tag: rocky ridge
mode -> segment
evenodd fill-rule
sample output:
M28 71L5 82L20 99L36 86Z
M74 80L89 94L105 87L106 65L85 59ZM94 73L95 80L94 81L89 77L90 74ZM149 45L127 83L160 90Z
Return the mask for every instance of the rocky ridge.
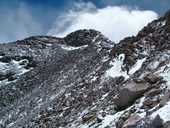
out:
M23 40L7 44L1 44L0 51L0 127L14 128L23 127L44 127L53 128L57 127L82 128L90 127L95 128L115 127L119 128L140 127L152 128L161 127L169 127L170 117L170 71L170 21L170 10L162 17L150 23L140 31L136 36L126 38L115 44L105 37L100 32L93 30L79 30L70 34L63 38L59 38L46 36L40 36L30 37Z

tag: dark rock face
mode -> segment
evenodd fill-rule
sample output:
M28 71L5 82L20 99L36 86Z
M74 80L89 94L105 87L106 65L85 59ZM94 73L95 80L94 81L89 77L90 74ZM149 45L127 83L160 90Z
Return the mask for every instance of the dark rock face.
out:
M1 58L0 57L0 62L7 63L9 63L11 61L10 57L4 56Z
M89 30L78 30L74 32L67 35L64 39L65 43L66 41L68 46L69 45L77 47L85 45L94 45L92 46L96 45L96 43L100 41L104 43L105 43L106 40L108 45L110 42L112 45L112 42L107 39L103 36L97 36L102 34L101 33L95 30L91 29Z
M163 122L159 115L157 115L152 122L152 126L158 128L162 128L163 126Z
M135 36L126 38L115 44L98 32L94 30L79 30L70 34L63 38L59 38L46 36L37 36L31 37L12 43L0 45L0 127L16 128L21 127L46 127L50 128L67 127L71 128L92 127L130 127L141 128L160 127L165 124L163 113L158 114L161 117L154 117L153 115L157 110L162 109L169 103L169 85L170 81L169 77L170 65L170 35L169 31L170 15L169 11L163 17L150 23L145 27Z

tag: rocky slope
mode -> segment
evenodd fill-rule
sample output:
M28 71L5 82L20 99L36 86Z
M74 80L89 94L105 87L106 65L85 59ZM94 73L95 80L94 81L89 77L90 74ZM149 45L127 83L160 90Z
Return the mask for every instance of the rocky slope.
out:
M59 38L46 36L38 36L27 38L23 40L12 43L0 45L0 127L9 128L20 128L27 127L33 128L37 127L48 128L98 128L113 127L122 128L135 127L143 128L166 127L170 126L170 75L170 10L161 18L150 23L145 27L134 37L129 37L124 39L117 44L115 44L98 32L94 30L79 30L70 34L63 38Z

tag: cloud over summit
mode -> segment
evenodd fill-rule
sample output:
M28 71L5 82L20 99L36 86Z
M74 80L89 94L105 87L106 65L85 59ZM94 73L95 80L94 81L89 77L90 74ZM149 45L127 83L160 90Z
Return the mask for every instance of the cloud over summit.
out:
M73 7L68 12L64 13L63 13L57 18L56 22L50 30L49 29L48 35L60 37L64 37L65 36L69 33L74 31L78 29L95 29L102 32L104 35L110 39L115 42L118 42L125 37L129 36L136 35L138 31L144 27L148 23L157 18L158 16L155 12L151 11L142 11L137 9L133 9L128 7L123 6L117 7L119 6L108 6L104 8L97 8L96 6L89 2L90 3L85 3L81 2L83 3L75 3Z

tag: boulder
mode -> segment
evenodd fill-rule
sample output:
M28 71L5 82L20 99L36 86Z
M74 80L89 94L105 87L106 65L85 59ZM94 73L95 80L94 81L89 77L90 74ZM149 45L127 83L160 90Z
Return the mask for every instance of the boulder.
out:
M119 108L118 109L124 108L128 106L131 102L132 103L139 98L148 90L149 86L149 84L147 83L139 83L131 82L124 86L124 88L122 89L114 100L115 105Z
M91 112L86 114L82 117L83 124L84 123L88 121L94 117L95 117L96 114L94 112Z
M151 90L146 93L146 97L155 97L153 96L157 95L161 93L161 90L159 89L155 89L155 88Z
M154 99L146 98L144 102L143 101L143 105L148 107L151 108L155 107L159 102L158 101Z
M163 78L164 77L160 76L154 74L151 73L147 74L144 78L145 81L151 84L155 84L159 81L163 80Z
M163 121L159 115L158 115L153 119L152 124L152 126L155 128L163 128Z
M131 127L135 128L136 127L138 122L142 119L139 115L135 114L131 116L124 122L124 123L122 127L123 128L131 128Z

